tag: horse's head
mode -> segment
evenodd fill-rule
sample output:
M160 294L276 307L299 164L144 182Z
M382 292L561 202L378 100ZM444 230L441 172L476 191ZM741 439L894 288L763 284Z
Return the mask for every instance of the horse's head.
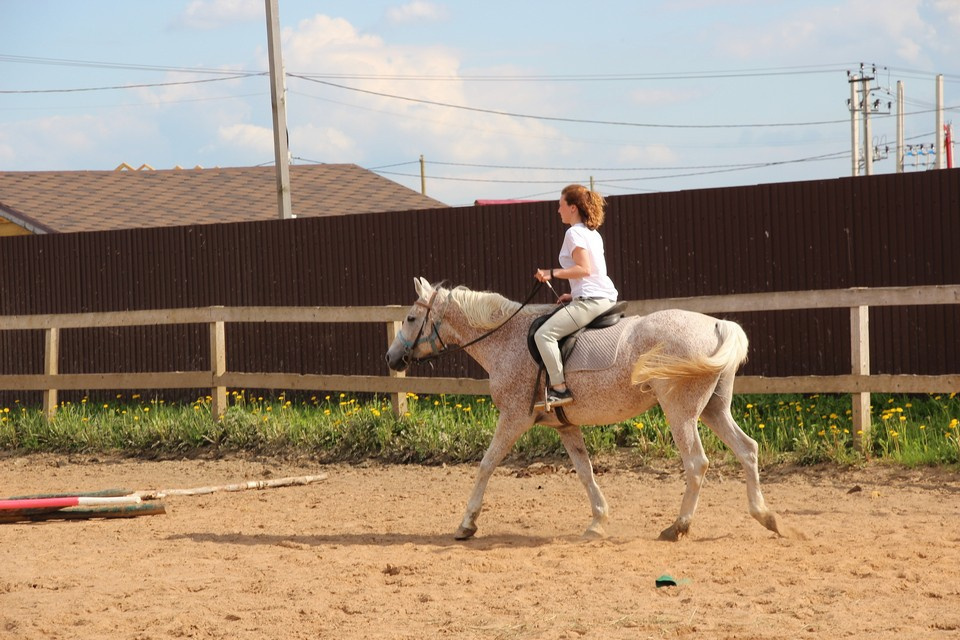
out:
M413 362L428 356L438 354L444 346L438 334L441 315L435 308L439 290L423 278L416 278L414 282L418 298L407 314L393 342L387 352L385 358L388 365L392 370L403 371Z

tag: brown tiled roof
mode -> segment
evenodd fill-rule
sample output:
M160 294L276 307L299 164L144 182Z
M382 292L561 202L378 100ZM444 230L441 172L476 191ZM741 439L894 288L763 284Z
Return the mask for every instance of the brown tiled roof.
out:
M276 219L278 215L274 166L177 170L36 172L0 172L0 216L37 233L87 231ZM446 207L446 205L353 164L320 164L290 166L290 183L293 214L297 217L325 216Z

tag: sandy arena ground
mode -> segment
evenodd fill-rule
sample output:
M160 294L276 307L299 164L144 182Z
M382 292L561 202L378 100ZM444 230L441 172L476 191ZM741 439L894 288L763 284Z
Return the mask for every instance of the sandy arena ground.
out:
M621 459L601 461L599 481L612 507L610 537L596 542L580 538L590 519L584 490L565 464L501 467L491 482L477 537L465 543L452 540L476 471L473 466L322 466L306 461L232 459L152 462L34 456L0 458L2 496L71 490L185 488L257 479L327 473L328 480L309 486L165 499L166 515L121 519L0 525L0 638L222 638L237 639L482 638L695 638L699 639L820 638L954 638L960 636L960 474L943 471L911 471L874 465L865 470L844 471L829 467L769 470L762 475L767 502L804 538L778 538L750 519L738 469L711 469L691 535L677 543L656 542L657 533L674 520L684 485L676 463L656 468L633 466ZM655 579L666 572L681 584L657 589Z

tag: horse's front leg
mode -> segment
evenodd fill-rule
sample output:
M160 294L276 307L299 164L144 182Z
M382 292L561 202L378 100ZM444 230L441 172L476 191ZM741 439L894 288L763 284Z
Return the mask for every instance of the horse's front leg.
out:
M561 440L574 466L579 478L587 491L591 507L593 519L590 525L584 533L584 537L602 537L606 535L604 527L608 521L609 513L608 504L595 479L590 459L586 449L582 431L579 426L571 426L558 429Z
M482 508L483 498L488 482L496 468L512 448L518 438L531 427L532 423L529 416L510 416L502 412L499 417L497 427L491 442L480 463L475 485L468 502L461 524L455 534L455 539L462 540L472 537L478 531L476 522Z

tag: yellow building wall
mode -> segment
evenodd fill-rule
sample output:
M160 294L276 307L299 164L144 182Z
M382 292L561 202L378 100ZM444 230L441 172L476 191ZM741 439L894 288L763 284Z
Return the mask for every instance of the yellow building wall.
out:
M0 237L23 235L30 235L32 232L24 228L5 219L0 218Z

